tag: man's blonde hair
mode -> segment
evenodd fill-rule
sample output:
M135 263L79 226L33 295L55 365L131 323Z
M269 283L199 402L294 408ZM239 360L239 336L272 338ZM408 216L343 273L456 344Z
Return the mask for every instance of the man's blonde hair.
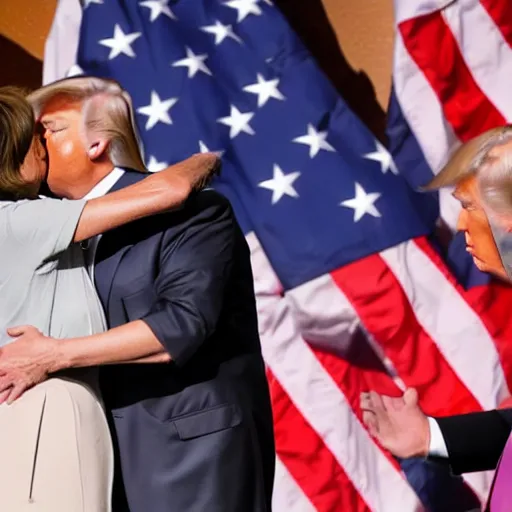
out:
M427 191L436 190L445 187L454 186L467 177L475 173L482 162L486 154L494 147L503 143L504 138L508 139L508 135L512 133L512 126L508 125L490 129L462 144L455 151L441 170L423 189Z
M463 180L471 176L476 176L483 202L493 211L501 215L512 215L512 125L506 125L491 129L463 144L457 149L443 168L424 189L428 191L450 186L455 186ZM499 154L492 151L500 148Z
M146 168L142 157L142 147L137 131L131 97L116 81L94 77L80 76L57 81L38 89L30 94L27 98L34 110L36 118L40 117L42 111L53 99L64 98L81 103L85 132L87 139L93 134L98 134L109 141L107 152L112 164L119 167L125 167L145 172Z

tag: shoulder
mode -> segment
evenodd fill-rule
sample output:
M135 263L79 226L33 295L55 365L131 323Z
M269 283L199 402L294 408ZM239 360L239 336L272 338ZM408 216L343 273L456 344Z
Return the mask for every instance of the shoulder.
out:
M182 210L185 215L200 215L204 212L223 214L228 216L232 216L233 212L230 202L225 196L212 189L205 189L191 195L185 204Z
M21 205L29 203L29 200L10 201L4 200L0 200L0 211L5 212L11 211Z
M54 198L44 196L40 196L35 199L22 199L14 201L6 201L0 200L0 211L9 212L27 210L32 209L34 210L47 208L54 205L67 204L75 202L66 199Z
M236 226L236 222L230 202L225 196L212 189L205 189L191 195L180 209L163 216L165 218L164 223L166 232L174 236L180 236L181 233L187 233L205 230L215 232L219 235L221 232L232 231Z
M32 211L37 211L38 203L42 203L42 200L37 199L33 200L24 200L12 201L0 201L0 216L4 222L9 222L16 221L20 218L30 215Z
M48 222L51 218L58 222L66 221L66 216L81 213L86 202L85 200L71 200L45 197L41 196L36 199L12 201L0 201L0 213L2 212L13 222L19 223L20 222L33 224L35 223Z
M226 197L212 189L205 189L197 193L193 193L181 207L175 210L141 219L113 230L110 235L122 240L124 244L129 243L136 244L141 241L155 236L159 237L163 235L166 240L177 239L188 233L199 230L208 230L215 228L216 233L235 230L237 225L230 202ZM105 238L110 237L106 233Z

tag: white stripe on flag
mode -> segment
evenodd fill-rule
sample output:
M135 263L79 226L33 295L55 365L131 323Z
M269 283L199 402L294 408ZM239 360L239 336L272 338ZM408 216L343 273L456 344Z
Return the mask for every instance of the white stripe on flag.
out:
M272 508L277 512L316 512L316 509L290 474L285 466L277 456L276 463L274 484L275 492L273 493Z
M67 72L76 63L76 57L79 41L80 27L82 16L82 9L79 0L59 0L57 6L51 28L45 44L43 74L43 85L47 84L65 77Z
M500 394L507 394L507 388L502 371L502 381L496 376L495 368L500 368L499 358L494 345L480 319L438 269L414 242L407 242L380 254L397 279L412 306L419 323L437 346L452 368L461 368L469 383L461 379L468 389L481 385L482 380L474 370L474 350L467 350L467 346L476 346L477 357L485 361L484 374L494 375L484 385L481 393L491 408L496 406L490 398L495 386L499 383L502 387ZM330 350L342 357L348 352L352 334L359 325L359 320L349 301L330 276L322 276L287 293L295 317L305 338L319 346ZM465 475L465 479L480 499L485 501L492 479L492 472ZM390 372L394 373L392 364L383 357L379 350L380 346L372 343L373 348ZM460 348L446 355L442 346L449 350ZM395 377L396 384L403 389L403 384Z
M397 23L434 12L444 8L454 2L454 0L395 0L394 3L395 21Z
M289 291L286 295L301 335L311 343L320 348L331 351L342 357L346 354L352 342L352 337L360 325L360 321L354 309L348 300L339 290L333 282L330 275L323 275Z
M512 50L491 18L478 0L466 0L462 2L452 2L442 13L443 17L458 44L462 55L473 78L483 92L505 118L512 119L512 96L510 92L510 78L512 74Z
M298 331L288 301L280 296L271 297L271 290L276 288L275 284L263 295L258 294L258 314L263 353L265 361L305 419L323 440L362 497L372 510L382 512L395 512L401 510L412 512L425 510L418 498L401 473L392 464L371 438L352 410L346 398L315 356ZM269 276L275 275L255 235L248 235L248 241L250 246L256 286L261 292L262 286L258 281L260 276L268 276L264 279L269 282Z
M460 295L456 288L450 283L426 254L413 241L409 241L381 252L381 256L400 283L412 306L418 321L436 344L446 360L484 409L494 409L509 393L508 388L495 345L487 330L479 317ZM478 371L475 371L475 361L478 361Z
M407 51L402 41L401 34L397 31L395 45L393 81L394 80L395 93L406 121L413 132L428 164L434 173L439 172L451 152L459 143L449 124L445 121L442 109L437 97L426 79ZM459 203L453 198L450 190L444 189L440 191L440 204L441 216L451 229L455 229L460 207Z

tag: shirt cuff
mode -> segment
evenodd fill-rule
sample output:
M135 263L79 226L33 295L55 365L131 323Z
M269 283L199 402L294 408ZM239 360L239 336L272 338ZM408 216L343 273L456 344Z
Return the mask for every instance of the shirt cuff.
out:
M428 455L430 457L444 458L448 458L448 452L446 444L441 430L439 425L435 419L431 417L428 417L429 426L430 430L430 441Z

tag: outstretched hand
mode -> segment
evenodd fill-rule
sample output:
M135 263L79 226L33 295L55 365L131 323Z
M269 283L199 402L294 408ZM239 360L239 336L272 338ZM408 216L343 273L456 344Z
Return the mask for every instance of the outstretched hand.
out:
M13 342L8 344L0 349L0 404L4 402L11 403L18 398L27 390L48 378L48 374L52 372L54 357L57 351L57 340L45 336L33 326L21 326L7 329L8 335L17 339Z
M394 455L401 458L406 458L416 456L427 456L430 440L430 431L427 417L421 410L418 404L418 395L415 389L407 389L402 397L395 398L381 395L372 391L361 394L360 403L363 414L363 420L371 435L376 438L383 447L387 449Z

